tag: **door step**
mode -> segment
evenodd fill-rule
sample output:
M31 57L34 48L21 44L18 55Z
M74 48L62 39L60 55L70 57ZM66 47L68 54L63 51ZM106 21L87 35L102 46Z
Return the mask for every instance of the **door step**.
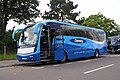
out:
M41 60L41 62L45 62L52 61L52 59L44 59L46 60Z

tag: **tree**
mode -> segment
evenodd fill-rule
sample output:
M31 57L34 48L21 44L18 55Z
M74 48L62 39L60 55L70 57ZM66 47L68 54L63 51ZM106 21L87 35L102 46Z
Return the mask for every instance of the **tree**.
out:
M97 13L99 14L91 15L87 18L82 18L79 20L78 21L79 24L81 25L88 26L96 28L102 29L106 32L107 36L111 36L117 34L119 30L117 29L119 29L119 25L118 24L117 25L115 21L110 19L111 18L106 18L103 14L99 13Z
M38 15L39 17L40 12L41 11L37 9L37 6L39 6L39 2L36 0L0 0L0 49L3 51L1 47L11 44L10 36L7 35L9 34L10 35L12 34L7 32L6 31L7 22L11 19L12 19L20 24L22 23L25 24L29 22L34 22L34 17L35 19ZM9 38L8 40L8 36Z
M1 13L0 14L2 13L2 15L0 15L1 21L2 19L2 23L1 22L0 24L2 24L2 28L2 32L5 33L7 23L10 19L14 19L14 21L18 22L20 25L20 23L24 23L25 25L25 23L34 21L34 17L35 19L39 14L40 12L37 8L37 7L39 4L40 3L36 0L0 0L0 11Z
M0 41L0 54L4 52L3 48L4 50L4 42L6 45L7 53L9 53L13 52L11 53L15 52L16 46L15 42L12 40L12 31L11 30L7 31L6 32L6 36L3 38L5 38L3 43L3 41Z
M2 33L2 22L3 24L2 19L2 5L1 0L0 1L0 41L1 43Z
M42 18L47 19L53 19L63 21L65 19L67 19L75 21L77 16L80 14L80 10L79 12L74 12L74 8L75 10L78 6L78 4L74 5L73 6L73 2L69 0L50 0L50 2L51 3L47 4L50 9L51 10L47 12L46 10L42 16Z

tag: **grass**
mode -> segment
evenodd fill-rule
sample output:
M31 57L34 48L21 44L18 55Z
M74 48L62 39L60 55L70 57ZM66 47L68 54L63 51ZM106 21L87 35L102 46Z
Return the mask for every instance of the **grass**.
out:
M6 54L6 56L3 55L5 54L0 54L0 60L9 60L16 59L16 54L10 53L12 54Z

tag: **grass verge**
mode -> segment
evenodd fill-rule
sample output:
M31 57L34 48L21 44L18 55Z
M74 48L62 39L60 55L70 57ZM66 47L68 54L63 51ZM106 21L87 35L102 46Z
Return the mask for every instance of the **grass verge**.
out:
M0 54L0 61L3 60L12 60L16 59L16 54L10 53L12 54L6 54L6 56L3 55L5 54Z

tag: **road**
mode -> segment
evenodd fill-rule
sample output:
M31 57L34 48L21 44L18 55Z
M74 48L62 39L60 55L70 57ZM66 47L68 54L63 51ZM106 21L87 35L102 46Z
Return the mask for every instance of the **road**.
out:
M26 63L18 65L4 67L0 68L0 80L120 80L120 54L108 54L110 55L105 55L99 58L92 58L86 59L74 60L64 63L59 63L61 64L55 63L49 63L51 62L40 64L42 63Z

